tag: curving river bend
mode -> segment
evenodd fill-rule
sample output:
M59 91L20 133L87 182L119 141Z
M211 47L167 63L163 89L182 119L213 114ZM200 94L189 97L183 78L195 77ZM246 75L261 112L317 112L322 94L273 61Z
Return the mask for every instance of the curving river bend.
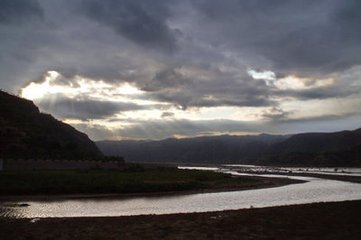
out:
M311 203L318 202L327 202L351 200L361 200L361 184L348 182L306 177L295 177L287 176L290 178L304 180L308 181L304 183L293 184L280 187L261 189L228 192L208 193L181 195L121 198L90 198L59 200L35 200L23 202L15 201L5 202L1 203L6 211L5 215L26 218L59 217L113 216L122 216L152 214L165 214L216 211L257 207L264 207ZM221 171L234 173L228 167ZM24 203L28 204L25 206L19 206Z

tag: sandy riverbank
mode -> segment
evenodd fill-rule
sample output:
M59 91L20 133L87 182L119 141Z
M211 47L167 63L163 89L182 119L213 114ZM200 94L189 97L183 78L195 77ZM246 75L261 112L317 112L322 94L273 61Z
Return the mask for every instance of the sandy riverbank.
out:
M26 219L0 219L1 240L37 239L41 240L50 239L58 240L73 239L81 240L86 239L188 239L225 239L229 240L236 239L304 239L359 239L361 235L361 200L335 203L317 203L313 204L266 208L202 213L121 217L72 218L49 218L33 221Z

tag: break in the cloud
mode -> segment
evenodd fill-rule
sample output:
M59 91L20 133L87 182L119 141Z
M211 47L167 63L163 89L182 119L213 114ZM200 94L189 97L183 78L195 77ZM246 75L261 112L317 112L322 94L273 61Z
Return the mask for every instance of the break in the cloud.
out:
M95 139L149 138L154 139L176 136L190 136L216 134L236 134L266 132L281 133L304 131L328 131L360 127L361 79L361 1L322 0L318 1L278 0L273 1L263 0L246 1L232 0L161 0L157 1L137 0L0 0L0 87L4 90L19 94L34 101L40 108L85 131Z

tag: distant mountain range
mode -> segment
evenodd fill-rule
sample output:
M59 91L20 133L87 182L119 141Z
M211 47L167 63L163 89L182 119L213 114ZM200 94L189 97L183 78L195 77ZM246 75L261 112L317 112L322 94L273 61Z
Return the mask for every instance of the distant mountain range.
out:
M69 125L57 120L50 115L38 112L40 111L32 102L1 91L0 92L0 158L23 158L72 159L89 159L101 157L102 154L94 143L89 139L87 135L78 131Z
M307 133L284 136L282 135L270 135L264 134L253 136L222 136L202 137L183 139L167 139L159 141L101 141L96 143L105 155L122 155L127 161L136 162L163 162L186 163L212 163L245 164L284 165L337 166L361 166L361 128L353 131L345 131L330 133Z

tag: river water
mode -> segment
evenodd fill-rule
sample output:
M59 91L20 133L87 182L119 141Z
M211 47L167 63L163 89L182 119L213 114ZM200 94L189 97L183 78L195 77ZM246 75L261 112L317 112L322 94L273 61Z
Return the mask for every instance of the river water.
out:
M152 214L163 214L180 213L201 212L225 210L277 206L296 204L302 204L318 202L329 202L361 199L361 184L348 182L306 177L289 177L295 179L305 180L305 183L292 184L280 187L261 189L239 191L180 195L116 198L89 198L57 200L45 200L17 201L2 202L3 208L3 215L26 218L59 217L113 216L122 216ZM229 168L222 171L231 172ZM220 170L218 169L208 169L211 170Z

